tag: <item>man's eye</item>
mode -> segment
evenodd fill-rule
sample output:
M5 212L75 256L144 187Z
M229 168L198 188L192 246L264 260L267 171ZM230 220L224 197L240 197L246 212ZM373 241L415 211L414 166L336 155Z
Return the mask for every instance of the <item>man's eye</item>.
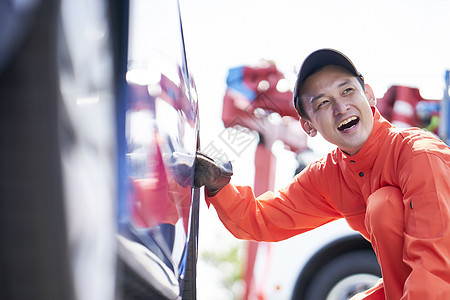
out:
M328 103L330 101L328 100L323 100L318 104L317 108L319 108Z
M353 89L354 88L346 88L343 92L343 94L347 94L351 92Z

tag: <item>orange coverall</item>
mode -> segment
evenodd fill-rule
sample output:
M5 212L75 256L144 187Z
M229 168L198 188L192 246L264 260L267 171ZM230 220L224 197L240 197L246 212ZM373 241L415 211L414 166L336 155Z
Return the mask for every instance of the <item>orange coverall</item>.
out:
M450 148L436 138L420 129L399 129L391 124L374 108L374 126L369 139L357 154L350 156L337 149L319 161L311 164L295 177L289 185L276 193L269 191L256 198L250 187L227 184L215 197L207 197L206 201L213 204L223 224L236 238L261 241L280 241L343 217L353 229L359 232L372 244L382 270L383 279L373 288L365 293L367 299L450 299Z

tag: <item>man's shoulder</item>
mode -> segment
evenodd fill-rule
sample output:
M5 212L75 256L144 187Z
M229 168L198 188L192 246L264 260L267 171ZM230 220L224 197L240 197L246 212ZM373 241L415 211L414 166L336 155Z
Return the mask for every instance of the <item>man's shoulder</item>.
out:
M392 140L392 146L399 147L413 155L424 153L432 153L450 155L450 150L448 146L437 137L431 133L419 128L411 127L413 128L400 128L394 127L390 129L390 136Z
M339 160L340 160L337 149L336 149L321 157L315 161L311 163L308 167L310 171L315 172L319 172L328 171L328 173L330 169L337 168L339 167Z

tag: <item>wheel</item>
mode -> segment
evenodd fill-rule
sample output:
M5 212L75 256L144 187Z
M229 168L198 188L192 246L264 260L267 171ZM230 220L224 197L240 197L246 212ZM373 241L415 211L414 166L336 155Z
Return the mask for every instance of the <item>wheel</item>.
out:
M357 250L341 255L324 265L314 276L306 292L305 300L347 300L357 293L365 291L374 285L382 275L375 255L371 250Z
M70 261L64 216L63 194L59 156L57 107L58 108L57 62L54 58L57 54L58 1L53 1L37 1L34 6L24 2L23 8L29 8L29 23L26 27L18 21L15 28L23 28L15 33L10 43L15 45L6 58L1 50L3 63L0 72L0 133L2 146L0 152L0 299L75 299L70 273ZM12 11L6 11L2 4L2 22L12 16L11 20L21 20L19 16L13 14L15 5L5 5Z
M112 299L114 294L114 229L115 179L114 136L114 123L105 121L114 119L113 83L108 81L94 82L91 77L110 78L103 73L103 69L110 73L112 63L107 59L113 52L108 39L118 31L109 31L106 20L117 21L106 16L110 9L105 1L97 1L92 6L80 4L80 1L50 0L46 1L28 1L14 5L9 1L0 1L0 106L0 238L0 299ZM101 106L76 104L79 96L102 95ZM68 47L69 36L77 42L80 47ZM88 38L86 32L102 32L96 38ZM84 132L98 132L87 138ZM65 10L69 3L78 8Z

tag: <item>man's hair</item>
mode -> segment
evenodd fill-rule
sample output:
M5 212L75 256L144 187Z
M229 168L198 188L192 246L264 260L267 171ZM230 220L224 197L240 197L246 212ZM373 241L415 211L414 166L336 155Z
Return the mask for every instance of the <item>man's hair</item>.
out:
M301 92L302 85L309 76L317 72L327 65L334 65L342 67L346 69L357 78L365 91L364 78L357 70L349 58L339 51L332 49L321 49L312 53L305 59L299 72L294 90L294 106L301 118L309 119L304 109L301 99Z

